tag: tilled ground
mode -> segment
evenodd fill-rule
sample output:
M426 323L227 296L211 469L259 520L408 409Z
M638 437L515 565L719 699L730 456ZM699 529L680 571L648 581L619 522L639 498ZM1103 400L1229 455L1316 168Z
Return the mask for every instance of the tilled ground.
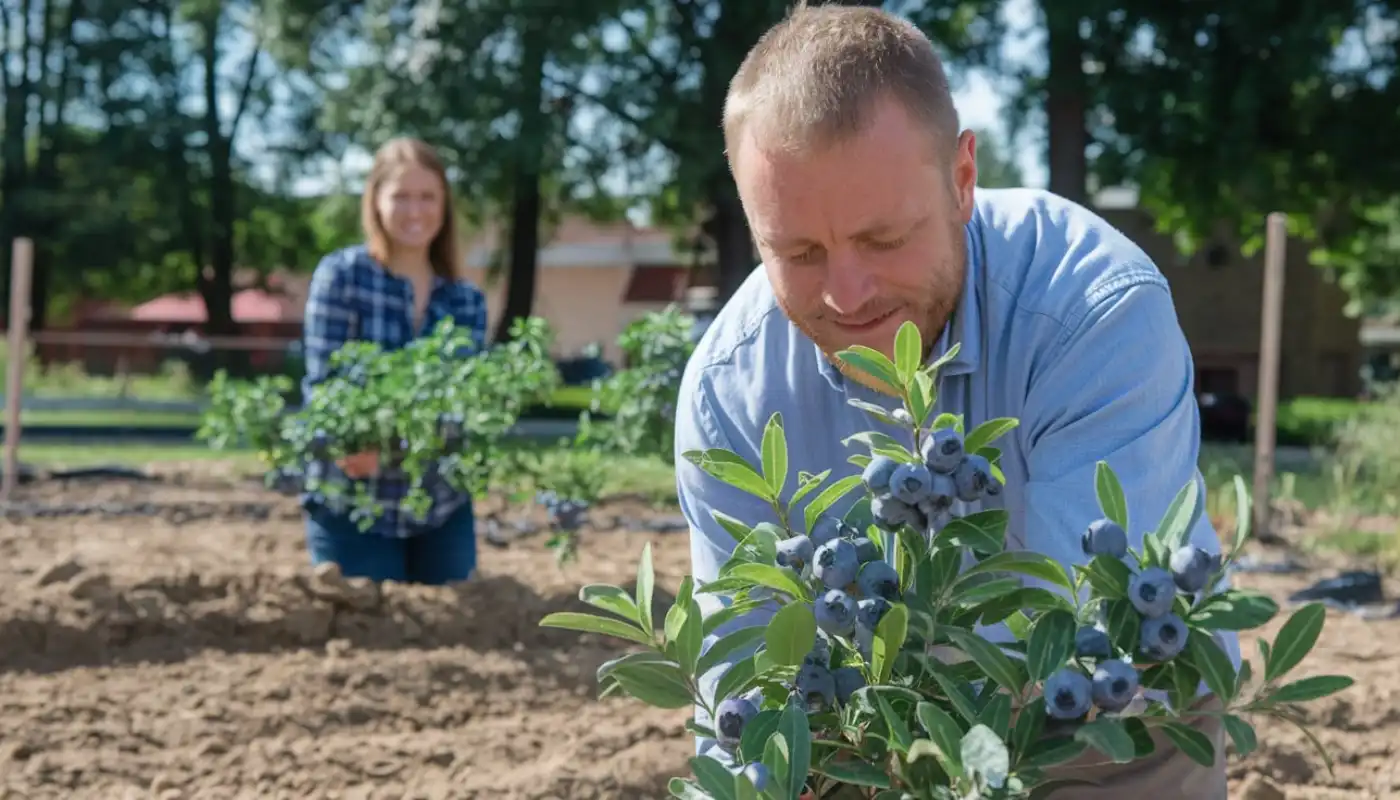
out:
M208 471L178 481L38 483L23 489L19 500L69 509L65 515L0 519L0 715L0 798L553 798L664 798L667 777L685 773L692 743L681 727L687 713L658 711L627 700L596 700L596 666L621 651L611 640L538 628L537 621L551 611L581 609L576 590L584 583L607 582L630 588L643 544L652 542L660 587L673 590L689 567L686 535L617 530L588 537L578 564L561 573L539 537L517 540L508 548L482 547L480 576L454 589L390 585L380 588L317 579L307 567L295 502ZM1400 621L1365 621L1351 614L1333 614L1307 671L1352 674L1359 685L1313 710L1314 729L1338 762L1331 776L1301 734L1285 725L1260 721L1261 751L1231 767L1237 797L1264 777L1291 798L1400 797L1394 751L1400 732ZM1239 581L1282 596L1318 576L1242 576ZM638 507L623 509L628 515L675 516ZM659 614L671 601L658 590Z

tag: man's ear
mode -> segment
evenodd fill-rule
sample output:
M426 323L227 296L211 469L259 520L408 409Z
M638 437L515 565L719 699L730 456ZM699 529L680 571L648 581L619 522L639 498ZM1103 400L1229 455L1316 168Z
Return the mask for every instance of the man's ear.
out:
M974 206L974 193L977 181L976 146L975 133L969 129L962 132L958 140L952 166L952 187L964 225L970 221Z

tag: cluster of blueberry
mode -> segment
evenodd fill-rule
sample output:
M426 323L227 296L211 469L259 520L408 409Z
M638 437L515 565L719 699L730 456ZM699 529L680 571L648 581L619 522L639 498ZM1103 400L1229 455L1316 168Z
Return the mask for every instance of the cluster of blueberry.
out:
M882 455L874 455L863 471L863 482L872 495L871 511L876 523L893 530L903 525L932 533L951 520L954 501L960 500L969 503L1001 494L1003 486L993 474L991 464L981 455L965 452L963 438L954 429L939 429L924 436L920 450L924 463L903 463Z
M537 493L536 501L546 508L550 527L557 531L570 532L578 531L583 522L590 504L580 500L562 497L552 490L548 490Z
M1172 611L1178 593L1195 594L1201 592L1222 569L1222 557L1188 544L1172 552L1168 569L1148 567L1130 577L1128 599L1141 617L1138 648L1142 657L1149 662L1166 662L1180 654L1187 644L1189 630L1183 619ZM1131 662L1115 656L1110 638L1102 623L1076 631L1074 652L1076 664L1060 669L1046 681L1044 691L1048 716L1062 720L1078 720L1095 707L1107 712L1122 711L1132 701L1140 685L1140 674ZM1128 554L1128 538L1122 527L1107 519L1092 522L1081 539L1086 556L1122 559ZM1085 668L1085 661L1092 661L1092 669Z

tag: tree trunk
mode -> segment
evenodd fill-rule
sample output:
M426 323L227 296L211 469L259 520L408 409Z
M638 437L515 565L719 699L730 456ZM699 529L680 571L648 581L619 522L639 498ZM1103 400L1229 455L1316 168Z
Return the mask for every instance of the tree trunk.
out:
M1088 138L1086 119L1088 90L1083 68L1083 45L1079 31L1080 17L1062 6L1054 11L1047 0L1043 4L1048 36L1048 72L1046 104L1048 144L1049 189L1056 194L1079 203L1087 203L1087 152Z
M236 332L231 307L234 252L233 247L233 185L231 165L231 143L223 132L218 111L218 44L219 23L216 10L205 23L202 52L203 68L204 126L211 169L209 186L210 198L209 263L207 276L201 264L199 285L206 307L208 335L232 335Z
M536 290L542 207L541 178L543 155L549 136L549 120L544 111L543 100L544 67L548 56L548 37L543 16L526 23L520 80L521 94L518 107L521 115L521 126L517 137L512 172L512 206L509 241L509 264L506 276L506 296L502 314L495 331L495 341L507 341L514 321L531 316Z
M27 221L25 198L28 174L27 133L27 113L31 91L29 71L30 53L29 19L32 9L29 0L20 3L19 14L13 14L4 6L0 10L3 15L4 42L17 41L16 49L4 48L3 71L5 104L4 117L5 133L0 149L3 165L0 169L0 249L0 262L7 265L6 278L0 286L0 297L8 307L10 281L8 267L12 253L13 239L26 233Z
M43 66L39 83L45 93L40 118L39 152L33 176L33 185L41 192L59 192L58 160L64 149L67 137L67 101L72 79L70 74L73 32L82 0L70 0L56 45L57 63L56 77L50 82L47 68L51 62L49 29L46 22ZM34 221L34 271L30 292L31 326L36 331L45 329L55 266L50 240L60 235L63 221L51 204L45 204L45 212Z

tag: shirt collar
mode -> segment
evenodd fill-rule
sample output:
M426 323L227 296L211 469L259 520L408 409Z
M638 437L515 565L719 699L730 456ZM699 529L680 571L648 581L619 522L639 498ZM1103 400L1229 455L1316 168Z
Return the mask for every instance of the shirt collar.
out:
M981 276L985 266L983 262L984 250L979 216L975 213L965 228L967 265L962 296L931 351L927 363L932 363L947 353L955 343L959 345L958 353L940 369L939 375L962 375L974 372L981 364L982 346L980 334L984 300L978 288L983 284ZM818 362L819 371L833 387L839 390L845 388L845 378L814 343L813 351Z

